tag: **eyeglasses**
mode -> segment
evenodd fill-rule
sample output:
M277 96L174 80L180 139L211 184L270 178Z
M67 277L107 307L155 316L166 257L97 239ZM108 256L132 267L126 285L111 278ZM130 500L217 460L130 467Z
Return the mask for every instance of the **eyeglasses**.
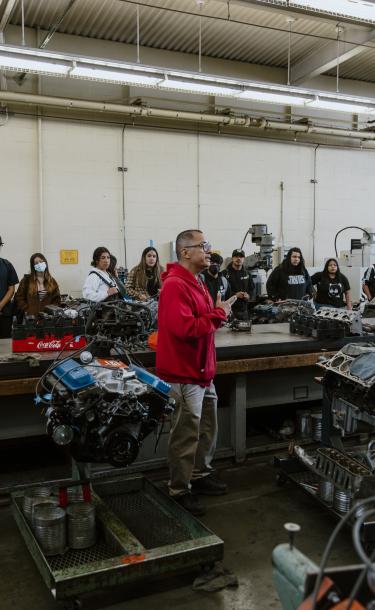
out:
M186 246L185 245L186 250L188 248L200 248L206 253L210 252L212 248L212 245L207 241L200 242L202 243Z

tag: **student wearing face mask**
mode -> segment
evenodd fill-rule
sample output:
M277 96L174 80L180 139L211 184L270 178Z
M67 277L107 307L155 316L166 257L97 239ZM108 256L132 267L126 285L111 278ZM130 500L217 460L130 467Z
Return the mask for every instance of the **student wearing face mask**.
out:
M15 304L18 312L35 315L42 311L46 305L55 304L60 304L60 293L58 285L56 281L50 274L47 260L43 254L39 253L34 253L30 259L30 274L25 274L19 285L15 298Z
M205 283L215 305L217 299L218 293L220 293L222 301L228 300L231 295L231 289L227 279L220 270L221 266L223 262L223 258L217 253L213 252L211 255L211 260L209 268L204 270L200 275Z
M16 272L12 264L7 260L0 257L0 338L8 338L11 336L12 314L12 299L15 291L15 287L19 280ZM0 236L0 253L4 244Z

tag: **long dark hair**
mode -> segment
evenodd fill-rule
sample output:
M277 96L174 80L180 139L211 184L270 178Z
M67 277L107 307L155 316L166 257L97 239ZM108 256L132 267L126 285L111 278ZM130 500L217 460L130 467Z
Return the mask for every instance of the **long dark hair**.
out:
M143 250L140 263L136 266L135 271L135 282L138 287L143 290L146 290L147 286L147 283L150 278L150 274L147 274L147 271L151 271L154 285L160 287L161 285L161 279L160 275L163 270L159 262L159 256L157 250L153 246L149 246ZM146 255L151 251L155 252L156 256L156 262L155 267L149 268L146 263Z
M298 247L293 247L291 248L290 248L286 256L286 257L282 263L283 268L288 272L295 271L295 272L299 272L300 274L304 273L305 269L305 262L302 253L301 249ZM300 254L300 262L298 266L293 266L291 263L291 256L293 252L296 252Z
M98 247L94 250L93 255L93 259L90 265L96 268L101 256L104 253L108 253L110 256L110 254L109 250L105 247Z
M52 292L55 282L49 272L48 262L45 256L41 253L33 253L30 258L30 280L28 286L28 291L30 295L36 295L38 290L37 283L37 279L36 272L34 268L34 262L36 258L40 258L44 262L46 263L46 268L43 273L44 277L44 286L47 292Z
M337 269L335 273L335 279L339 277L341 273L338 262L335 258L329 258L326 262L324 266L323 272L322 272L324 276L329 277L328 267L331 262L335 262L337 266Z

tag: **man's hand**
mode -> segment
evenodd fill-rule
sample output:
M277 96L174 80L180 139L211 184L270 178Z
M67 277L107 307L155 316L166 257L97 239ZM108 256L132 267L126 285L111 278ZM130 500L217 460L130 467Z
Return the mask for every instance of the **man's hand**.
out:
M244 299L246 294L248 294L242 291L240 291L235 294L235 296L239 299Z
M228 300L224 301L221 300L221 294L222 293L218 292L216 302L216 307L218 308L222 308L225 312L227 316L230 314L233 303L237 300L237 296L235 295L230 297Z
M118 293L118 291L117 287L109 287L107 292L108 296L110 296L114 295Z

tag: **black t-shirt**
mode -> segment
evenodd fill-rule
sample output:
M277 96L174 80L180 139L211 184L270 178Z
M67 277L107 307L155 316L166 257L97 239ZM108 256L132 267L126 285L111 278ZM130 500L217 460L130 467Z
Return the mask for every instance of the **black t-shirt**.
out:
M369 290L370 290L371 298L375 298L375 266L374 264L366 270L364 278L364 283L368 286Z
M342 273L338 273L334 279L332 279L320 272L316 272L311 278L312 284L317 286L317 292L316 301L318 304L339 307L345 307L344 293L350 290L349 280Z
M12 264L6 259L0 258L0 300L4 297L9 287L18 284L19 280L16 272ZM2 314L6 316L12 316L12 303L9 301L2 310Z
M232 294L236 294L238 292L245 292L249 294L251 299L252 297L255 286L250 271L244 267L239 270L234 269L231 263L230 263L224 272L224 276L228 279ZM235 312L242 312L247 311L248 302L244 299L239 299L233 304L232 309Z
M220 272L216 278L209 274L208 270L204 270L201 274L209 292L213 300L214 304L216 304L217 296L218 292L220 292L222 301L227 300L231 295L231 289L228 280Z

